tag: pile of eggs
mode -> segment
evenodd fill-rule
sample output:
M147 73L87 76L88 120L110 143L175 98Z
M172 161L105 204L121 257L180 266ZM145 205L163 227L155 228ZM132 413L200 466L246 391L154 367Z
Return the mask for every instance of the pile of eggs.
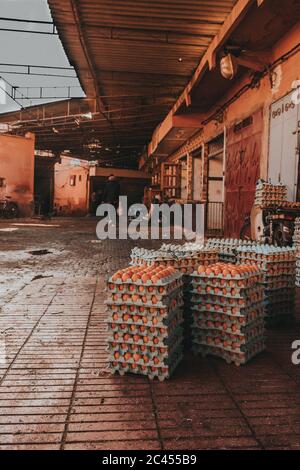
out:
M228 363L232 362L237 365L244 364L265 348L264 337L265 330L264 326L263 289L261 282L262 276L257 266L245 265L234 265L222 263L218 263L209 267L199 266L193 275L191 295L193 306L193 324L192 331L193 351L204 356L208 354L216 355L225 359Z
M297 252L296 261L296 286L299 287L300 287L300 248Z
M256 187L255 200L254 204L259 207L266 208L282 206L287 202L287 187L281 184L277 185L274 185L270 183L259 181Z
M193 272L195 268L199 263L208 265L217 262L219 258L217 250L210 248L206 248L199 244L171 245L164 244L159 250L149 250L142 248L134 248L131 253L131 261L132 265L141 265L156 266L173 267L184 274L189 274Z
M231 263L236 263L237 260L236 255L236 249L242 247L247 247L257 245L257 243L252 241L236 239L220 239L212 238L207 241L206 248L212 248L218 251L220 261L230 262Z
M294 246L297 251L296 256L296 286L300 288L300 217L295 220L294 239L293 237Z
M124 283L128 282L137 283L148 284L146 283L158 284L161 282L168 282L174 279L177 275L177 271L173 267L169 267L157 266L159 267L151 266L144 265L142 266L131 266L124 269L118 271L112 276L111 280L114 284L114 282L120 282Z
M160 381L169 378L182 358L182 349L183 331L181 326L183 321L182 311L183 301L183 288L182 275L172 267L154 266L130 266L115 273L108 281L107 289L108 293L107 308L108 316L107 320L109 333L108 344L110 355L110 366L112 370L122 375L128 372L145 375L152 379L157 376Z
M238 262L249 265L253 264L259 267L263 274L262 283L264 289L265 307L265 316L267 325L272 326L279 323L283 320L293 317L295 304L295 287L296 265L296 254L294 248L286 247L282 248L273 246L261 245L247 247L241 247L237 249Z

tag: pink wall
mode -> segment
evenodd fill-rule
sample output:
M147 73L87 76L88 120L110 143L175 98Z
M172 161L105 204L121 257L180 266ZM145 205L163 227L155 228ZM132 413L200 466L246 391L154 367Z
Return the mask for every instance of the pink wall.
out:
M0 135L0 178L5 178L5 186L0 188L0 197L9 196L19 205L21 216L31 216L33 213L34 189L34 152L35 140L34 135L29 133L24 137L4 135Z
M56 163L54 170L54 207L58 215L83 215L87 213L88 201L87 202L88 188L88 177L89 169L86 162L80 160L80 166L73 166L74 159L65 157L66 158L62 158L61 163ZM71 186L71 177L76 176L75 182L75 186Z

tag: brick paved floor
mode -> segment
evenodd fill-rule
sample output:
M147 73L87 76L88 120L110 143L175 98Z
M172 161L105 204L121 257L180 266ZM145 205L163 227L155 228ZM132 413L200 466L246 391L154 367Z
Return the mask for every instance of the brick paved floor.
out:
M298 322L294 327L268 331L267 351L245 367L237 368L216 359L198 359L187 356L171 380L165 383L153 382L138 376L111 376L106 369L104 294L104 278L110 272L127 263L132 242L95 242L95 221L90 219L64 220L55 219L47 227L15 226L0 221L0 332L6 344L7 362L0 365L0 449L230 449L300 449L300 368L291 364L291 343L300 337L300 295L297 306ZM42 256L33 256L28 251L46 249L52 253ZM2 231L8 227L19 228L13 232Z

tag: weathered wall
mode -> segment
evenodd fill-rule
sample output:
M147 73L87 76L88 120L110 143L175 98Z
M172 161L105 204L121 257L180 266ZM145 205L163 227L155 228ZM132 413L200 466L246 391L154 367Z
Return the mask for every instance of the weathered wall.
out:
M5 186L0 188L0 198L6 196L10 196L19 206L21 216L30 216L33 214L34 204L34 154L35 140L33 134L27 134L26 137L3 135L0 136L0 178L4 178L5 182Z
M281 63L275 70L276 76L275 85L272 89L269 75L265 76L257 87L249 90L227 107L223 117L223 122L218 122L214 120L203 126L202 130L196 137L191 139L180 149L168 157L168 161L174 162L195 149L195 143L199 147L204 144L203 175L199 175L203 180L202 202L207 198L207 188L207 143L225 131L229 133L234 125L251 116L255 116L257 112L261 112L260 129L254 129L259 139L257 143L253 157L253 162L259 160L259 177L268 179L269 151L269 132L270 110L271 104L291 92L294 81L300 80L300 70L299 66L300 54L299 52ZM272 53L272 60L274 61L293 49L299 43L300 31L300 22L274 46ZM210 109L204 119L210 116L229 100L245 85L249 83L250 79L247 75L245 78L234 84L230 90L214 107ZM235 223L235 231L228 227L227 235L236 235L245 215L246 208L240 214L239 220ZM189 179L189 194L193 193L192 185L195 177ZM253 200L255 184L253 180L251 184L252 188L248 188ZM228 147L225 152L225 179L226 177L226 162L228 158ZM249 199L246 205L247 209L252 205ZM248 172L247 168L241 167L240 171ZM239 178L243 181L243 174ZM252 165L251 158L248 164ZM229 213L228 217L233 216ZM192 104L196 106L197 102Z
M67 158L62 158L61 163L56 163L54 170L54 209L58 215L85 215L88 210L88 202L87 198L89 181L88 180L89 169L86 162L80 161L80 166L73 166L74 159ZM71 186L71 178L75 176L75 185Z

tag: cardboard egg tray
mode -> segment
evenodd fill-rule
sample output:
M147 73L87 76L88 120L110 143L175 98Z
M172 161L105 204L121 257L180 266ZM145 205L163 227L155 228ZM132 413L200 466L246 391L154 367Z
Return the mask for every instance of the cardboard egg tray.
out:
M259 182L256 187L255 200L254 205L266 208L269 207L279 207L283 205L287 200L287 187L283 185L273 185L269 183L263 182Z
M124 363L115 361L111 361L109 364L110 369L112 369L114 373L118 373L122 376L128 373L132 373L140 375L145 375L151 380L157 378L160 382L170 378L178 366L181 361L183 356L179 350L178 352L172 359L173 362L171 364L161 367L156 365L154 366L149 366Z
M229 322L223 323L224 322L201 320L203 319L199 319L193 323L193 335L199 337L197 331L203 334L208 334L218 338L221 334L222 337L232 341L237 340L241 342L241 344L246 344L255 338L259 336L263 336L264 332L264 321L262 320L257 321L245 326L239 325L236 323L229 324Z
M193 317L192 332L193 350L199 352L199 348L208 347L211 354L218 350L217 355L226 359L230 353L240 354L246 362L248 352L256 348L252 345L263 338L265 330L264 321L264 308L263 304L264 294L262 285L263 275L257 268L250 273L241 266L229 266L225 269L221 262L215 266L211 266L210 270L199 268L192 276L190 296L191 295Z
M181 351L183 339L183 331L181 326L183 322L183 317L181 308L183 304L183 283L182 276L175 271L163 279L157 278L155 283L151 282L161 271L152 276L148 269L143 266L139 269L127 269L119 271L108 280L108 294L109 298L106 302L107 307L108 347L110 354L110 363L113 369L122 373L130 372L139 373L153 377L166 378L170 375L170 369L177 361L178 357L182 355ZM133 281L134 273L143 276L147 274L151 278L144 282L138 278Z
M150 317L151 321L156 317L160 322L160 318L164 318L166 314L169 315L174 311L183 306L183 299L178 299L175 306L175 304L171 302L170 306L161 308L156 305L137 305L133 303L123 304L125 303L115 303L114 301L106 300L106 310L108 313L108 315L112 315L115 313L125 314L124 313L139 315L143 316L145 315Z
M263 322L262 325L252 326L245 328L244 333L233 333L229 331L222 331L219 329L207 329L209 328L202 329L195 327L193 330L193 342L201 344L213 344L217 346L222 347L226 350L244 352L245 350L253 340L264 337L265 327Z
M194 312L193 319L193 327L197 329L198 328L205 330L209 329L213 329L217 330L224 331L231 334L242 334L247 331L251 328L258 326L264 326L263 310L262 308L259 316L251 317L229 317L228 315L220 314L215 317L207 315L201 314L201 312Z
M225 287L219 287L208 285L206 287L203 285L199 285L194 287L191 291L192 298L198 295L202 296L206 294L227 299L243 299L247 298L252 299L252 303L256 297L256 294L259 294L259 289L256 287L239 288Z
M193 304L210 304L214 306L237 308L246 307L249 305L249 300L251 303L251 305L255 304L264 300L264 295L263 290L259 289L251 295L249 299L243 298L244 297L239 297L221 296L213 294L203 294L205 295L197 294L192 294L191 300Z
M147 337L148 339L148 343L152 345L159 344L159 340L163 343L166 340L171 340L172 335L177 333L177 331L181 332L182 330L179 326L182 322L182 318L176 322L174 321L167 325L162 326L164 327L139 325L132 323L116 323L109 320L108 327L109 338L116 342L127 342L134 343L135 341L134 336L139 336L140 340L135 343L145 344L144 338Z
M215 321L227 321L231 323L239 323L242 325L247 325L260 318L263 318L264 306L261 301L256 304L254 304L250 307L234 308L233 309L219 305L210 305L200 304L196 305L191 308L194 318L204 318L208 320ZM226 316L226 319L223 317Z
M142 295L136 294L124 294L120 293L116 294L112 294L112 299L105 302L108 305L113 304L120 305L126 305L128 306L133 305L143 307L152 307L154 306L160 308L174 308L178 306L183 304L183 293L181 287L175 291L171 293L167 296L158 296L154 294L149 295L149 294Z
M155 347L163 348L165 346L174 344L174 342L182 342L182 335L183 331L181 327L179 326L171 331L169 335L165 334L160 334L158 331L150 334L148 331L144 333L138 333L134 334L131 332L119 332L121 331L116 332L108 331L108 344L110 345L116 343L121 345L125 343L129 345Z
M195 344L193 347L194 354L204 357L211 355L219 357L225 360L229 364L233 363L237 366L244 365L250 361L253 358L265 350L265 344L264 339L259 339L252 343L250 348L246 351L241 353L235 352L230 352L213 346L199 345Z
M109 359L111 361L117 360L119 362L126 362L130 364L136 363L138 365L144 365L153 366L158 365L162 366L171 364L173 361L173 356L178 353L178 351L182 352L182 342L180 337L175 337L172 343L163 347L158 347L132 344L126 343L127 344L111 343L109 344L108 349L110 354Z
M208 248L212 248L217 250L219 255L219 261L232 264L236 264L237 260L236 249L242 246L250 246L255 243L251 241L246 241L238 239L215 239L213 238L208 240L206 245Z
M200 331L195 330L193 334L193 344L204 346L212 346L225 352L244 353L250 350L250 351L254 349L254 345L252 343L256 344L257 342L264 341L263 335L253 338L247 343L243 343L237 339L234 341L228 337L229 339L226 338L226 334L223 335L219 334L215 334L215 336L210 335Z
M114 309L110 310L107 310L108 316L107 323L111 324L115 323L119 325L126 323L130 325L132 324L140 326L154 327L161 328L171 325L174 323L182 323L183 317L182 309L178 307L170 312L166 310L163 314L158 311L158 313L152 314L145 309L142 313L137 310L137 312L119 311Z
M107 289L110 293L114 294L114 293L148 295L149 296L155 295L160 297L167 296L171 294L176 290L182 287L183 283L182 276L177 272L177 279L164 283L161 282L156 284L148 283L144 283L122 282L108 282Z
M191 289L194 289L200 286L204 288L207 287L223 289L246 289L254 285L255 283L263 281L263 274L257 275L253 277L243 278L245 279L239 278L231 278L227 279L222 277L221 278L211 277L202 277L197 274L193 273L191 276Z

